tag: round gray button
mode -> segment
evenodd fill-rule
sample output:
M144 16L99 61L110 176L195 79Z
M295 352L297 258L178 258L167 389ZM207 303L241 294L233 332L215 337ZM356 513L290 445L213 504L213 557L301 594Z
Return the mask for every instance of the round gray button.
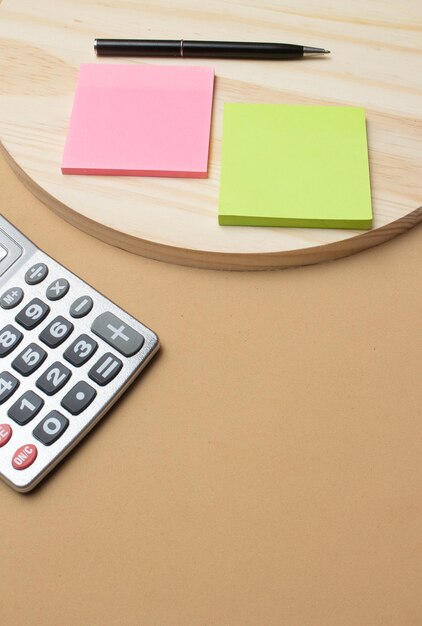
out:
M25 275L25 279L26 283L30 285L34 285L38 284L44 280L48 274L48 269L46 265L42 263L37 263L28 269Z
M91 297L87 296L81 296L74 301L70 308L69 312L71 316L75 318L79 318L83 317L88 314L91 310L93 306L93 301Z
M0 301L0 306L4 309L11 309L18 305L22 301L24 294L23 290L18 287L13 287L15 288L10 288L1 296Z
M55 442L66 430L69 425L69 420L57 411L51 411L33 431L33 436L47 446L48 446Z
M55 301L60 299L66 295L69 290L69 282L65 279L61 278L54 281L50 284L46 291L46 297L50 300Z

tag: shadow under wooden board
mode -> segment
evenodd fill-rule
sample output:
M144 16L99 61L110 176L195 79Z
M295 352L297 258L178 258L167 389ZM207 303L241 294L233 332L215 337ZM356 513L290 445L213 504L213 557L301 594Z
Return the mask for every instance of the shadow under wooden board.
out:
M167 0L132 3L123 2L101 3L91 0L56 0L53 11L50 0L4 0L0 5L0 142L9 162L26 185L55 212L80 229L111 244L159 260L206 268L247 270L280 268L308 264L343 257L391 239L422 220L422 185L421 166L422 122L420 102L422 67L422 55L420 51L420 12L418 3L411 0L400 3L341 0L334 5L327 0L316 3L309 0L259 0L245 5L244 0L221 1ZM80 63L164 63L172 66L187 62L180 59L143 59L95 58L92 41L97 37L278 41L330 48L330 57L280 62L193 59L190 64L214 66L216 75L208 179L77 176L62 176L60 165L78 72ZM225 102L348 105L364 107L366 111L374 218L374 227L371 231L237 227L220 227L217 222L223 106Z

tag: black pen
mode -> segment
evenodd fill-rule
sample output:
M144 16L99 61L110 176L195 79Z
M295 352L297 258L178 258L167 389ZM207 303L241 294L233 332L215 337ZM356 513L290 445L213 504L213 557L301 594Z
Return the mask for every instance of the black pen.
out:
M271 60L294 59L329 54L330 51L320 48L280 43L237 42L211 41L175 40L117 39L95 39L94 44L95 53L99 56L145 56L149 57L224 58Z

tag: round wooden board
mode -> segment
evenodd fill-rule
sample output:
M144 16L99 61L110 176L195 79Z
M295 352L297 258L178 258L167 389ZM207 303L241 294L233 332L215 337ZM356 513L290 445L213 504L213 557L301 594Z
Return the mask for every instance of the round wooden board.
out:
M313 263L342 257L386 241L422 220L422 180L419 160L422 142L421 94L420 7L414 0L392 3L385 0L340 0L334 4L331 0L255 0L249 4L241 0L156 0L152 2L100 2L92 0L4 0L0 8L0 141L15 170L32 191L65 220L103 240L136 253L169 262L220 269L266 269ZM181 59L96 59L93 50L94 37L127 37L281 41L328 48L333 52L329 57L286 62L194 60L194 64L215 66L216 76L208 180L128 177L62 176L60 165L79 64L89 62L182 64ZM219 227L217 220L223 106L225 102L252 102L356 105L366 108L374 218L374 228L368 232L314 229Z

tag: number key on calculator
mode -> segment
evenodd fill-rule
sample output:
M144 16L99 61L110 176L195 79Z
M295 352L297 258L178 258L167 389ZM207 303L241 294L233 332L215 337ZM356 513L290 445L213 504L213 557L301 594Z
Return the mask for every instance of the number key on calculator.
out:
M40 250L0 215L0 476L14 489L24 492L33 489L101 418L157 352L160 343L156 334Z

